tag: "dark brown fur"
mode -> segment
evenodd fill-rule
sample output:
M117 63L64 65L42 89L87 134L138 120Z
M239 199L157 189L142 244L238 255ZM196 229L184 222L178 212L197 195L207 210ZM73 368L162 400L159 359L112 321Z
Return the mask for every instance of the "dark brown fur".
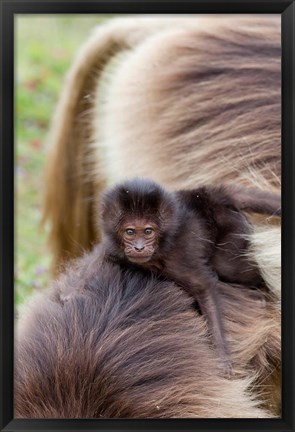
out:
M249 381L241 379L233 381L222 378L216 358L207 343L206 329L202 318L196 320L191 298L168 282L161 282L143 274L124 271L117 264L102 263L102 254L99 248L75 263L54 283L50 297L46 295L38 299L21 321L17 333L15 359L15 417L20 418L133 418L238 417L266 417L270 415L248 396ZM252 314L260 308L259 301L254 309L252 302ZM247 309L246 294L244 300Z

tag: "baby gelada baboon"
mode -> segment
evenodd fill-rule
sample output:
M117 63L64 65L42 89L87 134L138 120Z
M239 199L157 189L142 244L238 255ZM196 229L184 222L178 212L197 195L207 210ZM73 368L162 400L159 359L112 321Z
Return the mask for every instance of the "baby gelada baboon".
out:
M249 243L246 237L251 231L251 226L243 210L249 210L260 213L280 215L280 195L260 191L260 190L229 186L203 186L198 189L169 192L155 182L145 179L136 178L118 185L106 192L102 200L102 226L104 234L103 242L107 259L127 265L137 266L174 281L189 293L197 302L203 315L205 316L216 347L228 373L231 373L231 364L222 322L218 284L227 282L258 288L263 285L263 280L257 266L247 255Z

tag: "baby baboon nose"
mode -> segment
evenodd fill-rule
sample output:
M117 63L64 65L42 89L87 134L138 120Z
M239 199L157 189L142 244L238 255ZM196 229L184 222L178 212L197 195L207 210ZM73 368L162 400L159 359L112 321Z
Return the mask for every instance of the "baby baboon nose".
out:
M144 248L144 246L140 247L136 246L134 247L136 251L142 251Z

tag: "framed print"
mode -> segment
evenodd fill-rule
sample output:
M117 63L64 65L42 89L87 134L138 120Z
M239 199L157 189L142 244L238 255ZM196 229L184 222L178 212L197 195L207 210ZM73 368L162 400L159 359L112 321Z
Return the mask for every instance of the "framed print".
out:
M189 430L294 430L294 329L293 316L294 204L294 29L295 7L293 1L193 1L189 2L11 1L1 0L1 272L1 431L66 430L136 431Z

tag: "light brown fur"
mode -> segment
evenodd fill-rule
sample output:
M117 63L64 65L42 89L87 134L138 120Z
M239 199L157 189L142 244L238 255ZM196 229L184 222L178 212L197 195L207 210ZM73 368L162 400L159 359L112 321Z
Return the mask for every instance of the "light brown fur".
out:
M93 213L93 199L107 183L113 183L128 175L148 176L171 188L194 187L201 184L232 180L255 184L262 188L280 189L280 29L278 18L238 18L236 32L228 19L215 17L210 20L200 18L172 20L166 19L164 28L162 19L125 19L115 20L98 29L82 48L66 80L62 97L53 122L51 142L54 143L48 168L45 216L51 220L51 242L56 262L79 254L97 238ZM127 51L111 70L103 68L118 54ZM266 55L259 57L259 43Z

